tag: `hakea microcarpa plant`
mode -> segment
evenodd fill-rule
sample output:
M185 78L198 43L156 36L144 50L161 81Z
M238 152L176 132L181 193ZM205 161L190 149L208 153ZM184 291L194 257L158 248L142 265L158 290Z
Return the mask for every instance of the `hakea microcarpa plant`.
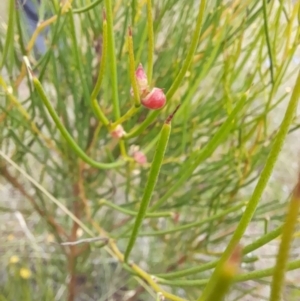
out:
M148 83L148 79L143 67L140 63L135 73L140 96L142 105L147 108L152 110L156 110L160 109L164 107L166 103L166 97L162 89L155 87L150 91L149 85ZM133 90L131 87L131 94L133 97Z
M30 265L34 264L35 278L45 275L44 281L52 281L48 271L61 272L48 287L66 287L63 299L75 301L78 275L87 279L84 294L110 294L109 275L113 275L116 283L123 282L124 270L115 274L115 265L126 268L126 272L148 286L151 295L135 296L147 301L157 291L156 300L188 301L223 300L233 283L251 281L273 276L269 301L279 301L285 291L284 275L288 270L300 268L300 260L290 258L292 242L300 208L299 195L293 195L284 225L282 221L285 202L270 202L263 197L288 133L299 128L296 115L300 94L300 74L288 102L281 92L285 78L291 79L290 64L297 50L300 27L296 26L299 3L292 6L283 1L276 5L263 0L258 10L255 1L246 6L237 1L227 5L205 1L144 1L147 7L137 10L120 1L118 8L111 0L96 0L84 7L46 5L45 10L53 16L39 25L27 45L21 15L24 9L15 10L15 1L9 0L9 20L6 33L0 35L2 51L0 79L0 122L3 146L0 151L1 163L1 177L27 200L35 212L33 235L50 232L57 241L52 253L65 257L63 267L55 255L46 257L47 271L38 265L45 263L28 258ZM123 87L129 84L123 73L128 67L124 58L125 39L120 39L120 29L125 28L131 22L139 35L134 45L130 27L127 38L132 104L123 99ZM282 237L275 265L259 270L259 256L250 256L276 241ZM35 55L35 42L47 25L53 29L45 55ZM282 101L287 108L280 126L268 128L269 114ZM171 129L172 114L163 122L167 112L161 112L168 97L168 111L174 106L180 89L182 107ZM25 299L16 291L18 276L15 283L9 280L0 282L1 291L11 291L16 301ZM225 250L213 258L208 256L200 265L192 259L215 249ZM98 49L82 49L82 45L90 45L101 29L101 56ZM155 79L170 75L156 87L151 83L155 56L159 65ZM147 58L147 75L140 63L136 70L135 51L138 58ZM227 300L240 293L243 283L235 285ZM121 299L135 286L129 277L130 287L122 289ZM101 28L99 19L100 5L106 7ZM29 55L22 63L13 51ZM24 217L33 215L18 201L24 211ZM77 35L77 30L84 32L88 25L89 35ZM279 56L283 43L288 52L283 56ZM257 237L251 236L251 226L255 224ZM281 41L276 34L282 30L286 33ZM156 112L141 112L141 105ZM243 249L239 247L241 241L250 241ZM29 97L23 95L25 85L30 93ZM174 11L189 12L178 14L174 23ZM36 284L28 281L28 292ZM264 219L271 209L273 218ZM264 66L265 57L270 60L269 66ZM27 187L34 190L34 194L26 193ZM26 75L25 66L28 70L28 81L23 80ZM94 269L98 262L104 269ZM155 42L155 36L161 36L159 43ZM49 54L55 45L55 56ZM96 116L97 124L89 124ZM96 283L99 290L91 291ZM196 2L200 10L194 12ZM260 49L261 55L252 57ZM9 243L6 251L12 252ZM282 19L283 12L289 20ZM94 70L96 60L99 70Z

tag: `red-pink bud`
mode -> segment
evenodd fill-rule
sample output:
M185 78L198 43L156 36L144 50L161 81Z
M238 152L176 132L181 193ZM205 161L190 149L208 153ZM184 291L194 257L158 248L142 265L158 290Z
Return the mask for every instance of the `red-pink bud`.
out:
M153 88L151 92L144 97L141 101L141 102L145 107L149 109L156 110L163 108L166 102L166 97L162 89L156 88L157 87Z
M142 64L139 64L139 65L135 73L136 78L139 91L139 93L141 97L145 97L149 92L149 88L147 76L143 68ZM133 90L131 87L130 92L131 96L134 96Z
M117 125L117 126L111 133L112 137L117 138L122 138L126 133L123 128L122 125Z
M133 155L134 160L138 163L142 165L146 163L147 163L147 158L145 154L143 152L139 151L135 151Z
M139 64L139 65L135 73L137 81L137 83L141 91L148 89L148 81L147 76L143 68L142 64Z

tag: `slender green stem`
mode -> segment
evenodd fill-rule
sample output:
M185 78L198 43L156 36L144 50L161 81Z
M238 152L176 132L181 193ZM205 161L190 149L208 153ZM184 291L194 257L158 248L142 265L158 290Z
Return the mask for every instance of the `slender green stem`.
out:
M74 16L72 10L70 10L69 13L71 33L71 36L73 44L74 49L75 57L76 62L79 73L79 75L81 82L83 90L83 94L85 99L87 102L88 103L90 97L89 95L89 91L85 77L84 73L85 75L84 69L82 64L82 60L80 56L80 50L78 46L79 46L77 40L75 26Z
M109 169L118 167L124 164L126 163L123 161L119 161L111 163L104 163L98 162L94 160L88 156L86 154L77 144L66 129L60 120L57 114L53 108L45 93L41 84L37 78L33 76L33 82L34 86L40 97L47 109L52 118L62 135L76 154L84 161L90 165L96 168L103 169Z
M198 16L197 17L195 30L192 39L191 45L182 67L175 79L172 85L166 94L167 101L171 101L170 100L180 85L191 63L199 41L201 31L201 27L205 8L206 0L201 0L199 8ZM126 136L127 139L137 136L143 132L155 119L159 114L161 110L156 110L158 111L151 112L144 121L144 122L136 127L129 133Z
M92 9L102 2L104 0L95 0L95 1L88 5L81 8L73 9L73 13L76 14L84 13Z
M97 117L105 126L109 126L109 121L104 114L101 109L99 105L97 100L97 96L100 91L102 82L104 77L105 70L107 58L107 23L105 14L102 15L104 15L103 26L103 42L101 62L100 63L98 77L94 88L91 94L91 104Z
M134 98L134 105L137 107L141 106L140 105L140 95L136 77L135 72L135 68L134 49L133 44L132 31L129 27L127 39L128 44L129 60L129 69L131 85L133 90Z
M136 4L137 0L131 0L131 14L132 12L131 17L131 23L133 27L135 23L136 10L137 2Z
M264 25L264 29L266 40L268 52L270 63L270 69L271 83L274 84L274 72L273 57L271 45L269 34L268 24L267 7L267 0L263 0L263 7Z
M152 6L152 2L151 0L147 0L147 20L148 40L148 58L147 75L149 84L151 85L152 79L153 68L154 48L154 36L153 25Z
M156 275L156 276L167 279L171 279L183 277L191 275L208 270L213 268L217 265L218 261L219 260L215 260L201 265L201 266L194 267L179 271L165 274L160 274ZM265 245L279 236L282 232L282 226L281 226L264 235L252 243L243 248L243 255L249 254L249 253L254 251Z
M141 34L141 37L138 45L137 46L136 57L136 61L140 62L141 61L141 57L144 47L147 37L147 26L145 26ZM151 83L149 80L149 84L151 85Z
M206 301L222 301L227 293L232 283L233 283L234 277L238 272L239 263L240 263L241 251L239 247L238 246L227 262L224 262L217 279L215 283L215 286L208 297L207 297Z
M22 12L20 10L16 10L16 19L17 31L19 36L18 41L20 46L21 52L23 56L26 55L26 49L24 43L24 37L22 31L21 18Z
M270 152L263 170L256 186L243 215L226 249L222 255L217 266L210 279L204 291L202 296L197 300L201 301L205 300L211 291L214 286L215 280L221 266L227 260L231 253L239 242L247 228L256 210L259 201L271 175L280 152L283 145L290 126L293 120L297 107L300 94L300 72L299 72L291 98L286 111L285 115L275 139L272 148Z
M181 69L178 74L169 90L167 91L166 96L169 102L179 87L186 73L190 66L196 50L198 45L199 37L200 39L201 27L205 9L206 2L205 0L201 0L201 1L197 18L195 31L192 38L191 45L184 63Z
M287 22L290 22L290 18L285 6L283 6L283 4L284 0L279 0L280 4L281 7L283 7L279 9L282 9L283 12Z
M2 69L6 61L6 58L13 43L14 27L15 9L15 2L14 0L10 0L9 3L8 22L8 26L6 34L6 38L3 51L2 58L1 67Z
M166 123L165 123L162 128L154 157L151 166L147 182L145 187L143 196L141 201L140 206L130 238L125 253L124 261L126 262L133 248L138 235L139 230L144 218L156 184L164 156L165 152L168 142L171 129L171 125Z
M151 166L147 182L144 191L137 216L135 222L124 256L124 261L127 262L130 254L134 246L136 240L138 236L138 233L144 218L153 193L155 187L157 182L162 163L167 146L171 130L171 120L178 109L179 105L171 116L168 117L162 128L159 139Z
M298 24L300 27L300 7L299 5L297 18L298 20Z
M274 267L273 267L261 270L259 270L243 274L240 275L235 278L235 282L243 282L249 280L260 279L266 277L272 276L274 273ZM287 265L286 270L289 271L293 270L298 269L300 268L300 260L294 260L296 261L289 262Z
M289 257L289 253L297 220L300 207L300 180L295 189L291 200L289 206L287 215L285 223L283 227L283 231L281 241L278 252L271 286L271 290L270 301L280 301L282 298L281 293L282 295L282 291L284 284L284 279L286 268L288 261Z
M282 226L280 226L275 229L264 235L252 243L248 245L243 249L243 253L244 255L254 251L258 249L262 246L275 239L282 234Z
M43 78L46 73L47 68L49 63L53 57L53 48L55 44L56 44L62 29L63 28L66 21L66 19L63 20L61 25L62 10L62 6L60 6L56 15L57 17L56 23L53 27L51 31L52 33L52 37L51 42L48 49L43 58L43 61L41 66L39 69L39 79L41 82ZM35 67L36 68L38 67L38 63ZM57 81L57 78L54 80Z
M169 280L158 278L157 279L158 283L163 285L167 285L173 287L197 287L206 285L208 283L208 279L204 279L188 280L181 279L179 280Z
M107 15L108 43L108 55L111 79L112 91L112 96L113 110L114 116L116 120L120 117L119 98L118 93L118 83L117 66L116 61L115 44L114 37L113 22L113 18L112 5L111 0L105 0L105 7Z
M234 282L244 282L250 280L254 280L272 276L274 272L274 267L270 267L272 268L267 268L262 270L258 270L238 275L234 278ZM157 277L158 283L177 287L193 287L198 286L205 285L208 283L209 279L193 280L168 280L158 278ZM295 270L300 268L300 260L296 260L288 263L287 266L286 270L288 271Z
M126 113L117 120L111 125L112 128L116 127L119 124L121 124L129 119L137 113L140 109L140 107L136 108L138 107L131 107Z
M109 207L125 214L131 216L137 216L138 212L124 208L124 207L116 205L116 204L110 202L103 199L101 201L100 199L99 205L105 205ZM156 212L154 213L147 213L145 214L145 218L151 218L168 217L172 217L174 213L170 212Z
M105 13L103 15L104 20L103 21L103 31L102 48L101 61L99 66L99 70L97 80L94 88L91 94L91 99L95 99L100 91L102 82L104 77L105 70L107 57L107 23Z
M226 210L224 210L216 214L199 221L192 223L185 224L177 227L165 230L158 231L152 232L142 232L138 235L140 236L156 236L185 231L208 223L212 221L216 220L233 212L235 212L240 209L246 205L247 204L243 203L232 207Z
M159 208L178 188L191 176L193 172L199 165L201 163L213 153L218 146L225 138L229 133L234 123L234 120L238 114L245 104L247 95L245 93L239 101L231 113L226 120L218 130L212 138L199 153L196 160L190 167L186 169L175 183L169 189L162 198L159 199L151 208L151 212L152 212Z

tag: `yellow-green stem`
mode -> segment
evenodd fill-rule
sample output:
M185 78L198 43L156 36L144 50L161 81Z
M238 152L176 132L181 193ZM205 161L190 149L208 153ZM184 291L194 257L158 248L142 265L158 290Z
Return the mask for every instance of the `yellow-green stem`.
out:
M137 216L135 222L124 256L124 261L127 262L130 254L133 248L138 235L139 230L143 221L155 187L157 182L162 163L168 142L171 130L171 120L179 107L178 105L174 112L168 117L163 126L160 135L159 139L151 166L147 182L144 191Z
M149 84L151 85L152 79L153 66L154 48L154 38L153 25L152 6L151 0L147 0L147 20L148 40L148 58L147 75Z
M108 42L108 59L109 63L111 80L112 92L112 96L113 110L114 116L116 120L120 117L119 98L118 93L118 83L117 66L116 61L115 46L114 35L113 22L113 18L112 5L111 0L105 0L105 6L107 17Z
M61 133L62 135L76 154L84 161L90 165L96 168L103 169L109 169L118 167L124 164L126 162L122 161L119 161L111 163L104 163L98 162L94 160L88 156L86 154L77 144L66 129L60 120L58 116L47 97L40 82L39 81L36 77L33 77L32 81L33 81L34 86L40 97L56 125L58 129Z
M107 58L107 23L105 14L104 13L103 28L103 43L101 60L97 79L95 86L91 94L91 104L94 111L97 117L105 126L109 126L109 121L104 114L98 103L97 98L97 96L100 91L105 71L106 64Z
M300 207L300 182L298 182L293 194L291 201L290 201L285 223L283 229L283 231L278 253L271 286L271 290L270 301L280 301L282 298L281 294L284 284L284 278L289 256L290 247L293 239L294 230L297 223L297 220Z
M206 287L203 292L203 295L197 301L201 301L205 300L213 288L219 271L223 264L227 260L234 249L239 242L246 230L255 212L260 199L271 175L280 152L283 145L290 126L293 120L297 107L300 94L300 72L299 72L292 95L285 113L285 115L274 141L272 148L266 161L266 163L256 186L243 215L229 243L221 257Z
M129 59L129 69L131 85L133 90L134 98L134 105L137 107L141 106L140 105L140 99L139 90L136 78L135 71L135 67L134 50L133 43L131 27L130 29L129 27L127 41L128 45Z

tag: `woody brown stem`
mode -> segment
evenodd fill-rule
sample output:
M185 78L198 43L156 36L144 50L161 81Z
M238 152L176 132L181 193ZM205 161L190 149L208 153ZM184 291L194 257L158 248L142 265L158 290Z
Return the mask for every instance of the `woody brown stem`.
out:
M77 258L80 253L78 251L78 247L75 245L70 245L69 249L68 260L68 267L70 279L68 285L68 301L74 301L76 293L76 268ZM74 215L78 218L80 218L81 207L81 203L78 199L79 191L79 187L78 183L76 183L73 188L73 193L76 199L73 203L73 211ZM79 226L74 220L73 225L73 226L72 226L70 238L69 237L70 242L76 241L77 239L77 233Z

